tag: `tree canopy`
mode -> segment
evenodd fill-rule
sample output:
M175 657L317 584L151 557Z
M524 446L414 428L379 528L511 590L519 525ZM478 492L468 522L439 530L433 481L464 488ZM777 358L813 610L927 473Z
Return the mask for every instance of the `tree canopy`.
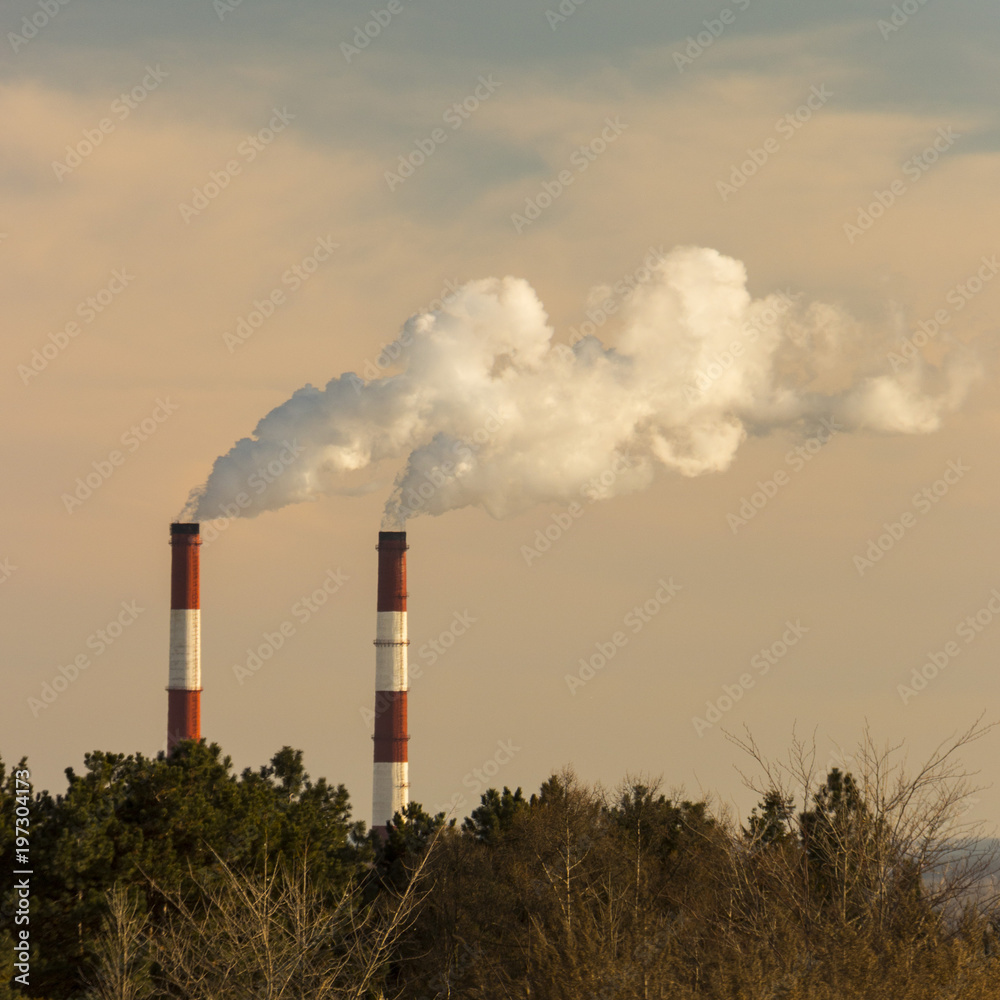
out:
M914 830L947 831L941 802L960 810L954 772L934 765L919 772L915 783L887 784L884 758L861 759L858 773L835 767L793 796L776 771L766 768L759 802L741 824L680 793L665 794L659 779L626 777L614 791L586 786L569 767L553 774L534 793L490 787L460 825L413 802L389 823L384 840L353 818L346 788L308 776L301 751L285 746L266 765L237 774L217 744L188 742L166 757L93 752L60 795L37 793L32 802L32 975L29 989L0 988L0 996L134 1000L174 997L375 997L573 1000L582 997L873 999L891 995L994 998L1000 988L1000 910L966 876L949 894L929 863L949 856ZM13 868L14 777L0 764L0 854L9 871ZM5 929L0 972L11 973L12 938ZM13 913L13 889L5 888L0 907Z

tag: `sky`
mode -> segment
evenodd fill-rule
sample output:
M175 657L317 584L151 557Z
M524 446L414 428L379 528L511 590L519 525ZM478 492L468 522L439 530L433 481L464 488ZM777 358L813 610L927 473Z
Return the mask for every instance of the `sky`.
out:
M817 768L848 767L864 730L914 764L978 718L1000 719L1000 573L996 568L998 239L998 17L987 1L872 3L545 0L486 5L428 0L346 2L10 0L0 18L0 262L4 331L0 573L6 684L0 723L2 760L28 755L36 787L58 792L89 750L155 754L165 747L170 525L219 459L299 390L351 373L364 384L407 375L406 320L447 309L465 282L486 299L512 287L537 317L532 351L597 337L602 358L633 360L639 339L666 345L678 332L655 308L685 259L707 267L697 336L714 337L719 274L748 301L792 304L777 325L799 352L764 359L803 399L830 398L881 377L913 389L915 419L838 421L851 407L774 418L773 408L718 409L735 435L730 455L697 474L621 446L567 488L506 505L476 500L409 519L410 798L464 817L489 785L534 789L565 764L608 788L639 773L745 817L757 798L743 783L757 766L726 735L752 735L768 758L782 758L796 738L815 741ZM302 499L207 528L202 553L202 731L242 767L263 765L284 744L303 749L308 772L348 786L357 819L370 819L377 533L394 486L418 440ZM995 735L963 751L975 785L966 817L994 833L1000 823ZM606 427L618 409L598 385L574 398L590 427ZM746 364L721 339L699 363L709 384ZM254 671L253 653L287 622L293 633ZM554 389L535 429L543 442L561 398Z

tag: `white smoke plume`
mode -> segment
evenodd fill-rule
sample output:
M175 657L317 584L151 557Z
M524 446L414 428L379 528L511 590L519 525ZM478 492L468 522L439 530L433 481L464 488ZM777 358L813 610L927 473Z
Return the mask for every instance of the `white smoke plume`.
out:
M805 434L825 419L848 431L927 434L939 428L944 415L959 406L979 367L961 349L951 350L942 368L931 368L918 358L904 371L890 373L883 342L878 352L856 322L832 306L799 304L785 294L751 299L743 264L708 248L677 248L661 260L621 305L615 343L608 347L591 335L570 346L556 343L543 306L528 282L512 277L471 281L445 300L442 309L410 317L398 339L400 373L365 381L348 372L319 389L307 384L261 420L253 432L216 461L206 484L192 492L183 516L200 520L236 515L251 517L295 502L374 489L386 463L403 464L385 508L385 527L400 527L410 516L478 505L498 519L544 502L577 500L582 485L612 468L617 471L607 496L647 487L661 468L689 477L727 469L744 439L783 428Z

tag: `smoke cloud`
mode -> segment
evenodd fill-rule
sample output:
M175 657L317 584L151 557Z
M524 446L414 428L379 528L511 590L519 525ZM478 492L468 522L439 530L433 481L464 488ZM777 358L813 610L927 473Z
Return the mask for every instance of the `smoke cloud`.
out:
M308 384L264 417L253 431L217 460L206 483L192 492L183 516L200 520L237 516L251 517L295 502L376 489L388 463L400 470L385 509L384 527L399 527L411 516L477 505L498 519L544 502L577 500L583 485L604 475L602 497L645 488L662 468L688 477L726 470L745 438L784 429L807 435L825 418L847 431L914 434L932 433L962 401L979 368L965 352L955 346L937 369L917 357L906 371L889 372L884 339L831 305L800 303L784 293L752 300L743 264L708 248L677 248L649 269L649 277L615 299L607 288L614 311L610 346L590 335L569 346L555 342L544 308L528 282L511 277L470 281L446 299L440 309L410 317L394 345L400 373L365 380L348 372L319 389Z

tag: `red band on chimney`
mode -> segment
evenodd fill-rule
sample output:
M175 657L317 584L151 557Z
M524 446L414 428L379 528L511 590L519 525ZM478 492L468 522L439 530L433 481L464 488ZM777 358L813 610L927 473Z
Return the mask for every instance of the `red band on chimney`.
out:
M167 736L168 754L181 740L200 739L200 691L175 689L168 691L168 732Z
M407 734L407 691L382 691L376 693L376 713L374 725L374 763L408 762L407 745L409 738Z
M171 609L200 609L200 549L201 543L198 524L180 524L171 526L172 569L171 578ZM182 533L175 529L180 528L188 529L195 528L194 532L186 531Z
M406 612L406 532L379 531L378 596L377 611Z

